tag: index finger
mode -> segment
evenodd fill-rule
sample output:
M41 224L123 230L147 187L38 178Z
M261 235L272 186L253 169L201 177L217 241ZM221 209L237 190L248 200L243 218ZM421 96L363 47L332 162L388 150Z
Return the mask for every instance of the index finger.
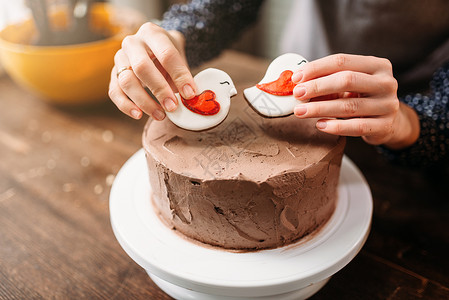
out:
M300 69L293 74L292 79L294 83L298 83L321 77L330 75L331 74L343 71L351 71L369 74L373 74L384 68L387 70L391 71L391 63L386 59L371 56L367 56L347 54L334 54L315 60L303 65Z
M195 96L196 86L187 64L176 47L168 36L165 30L156 25L142 28L142 38L149 47L159 63L168 74L180 93L184 98L189 99ZM144 32L149 31L149 34Z

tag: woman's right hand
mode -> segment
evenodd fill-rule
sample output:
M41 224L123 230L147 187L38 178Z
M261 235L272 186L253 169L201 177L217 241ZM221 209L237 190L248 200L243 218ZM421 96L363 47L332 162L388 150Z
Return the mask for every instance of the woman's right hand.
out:
M143 112L157 120L165 119L165 111L172 111L177 108L178 102L174 93L179 92L183 98L189 99L195 96L196 86L189 70L184 51L184 37L179 31L167 31L155 24L149 22L142 25L136 34L125 37L122 43L122 48L115 54L114 61L115 65L112 70L109 88L109 96L116 106L124 113L135 119L141 119ZM158 101L158 104L144 89L148 88Z

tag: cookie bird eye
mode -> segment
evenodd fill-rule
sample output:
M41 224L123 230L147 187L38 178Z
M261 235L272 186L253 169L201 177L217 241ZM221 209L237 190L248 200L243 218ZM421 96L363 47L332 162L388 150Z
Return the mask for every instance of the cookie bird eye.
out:
M296 65L302 65L300 64L305 63L308 61L304 60L302 60Z
M226 84L230 85L231 84L227 81L223 81L225 82L220 82L220 84Z

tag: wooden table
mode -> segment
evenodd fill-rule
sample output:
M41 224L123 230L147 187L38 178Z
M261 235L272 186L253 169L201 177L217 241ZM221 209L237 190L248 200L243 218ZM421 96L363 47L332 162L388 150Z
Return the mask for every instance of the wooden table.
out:
M124 162L141 147L141 134L145 120L135 121L120 113L110 101L90 107L78 108L64 108L51 106L18 87L8 77L2 76L0 83L0 299L170 299L152 282L144 271L128 257L115 239L109 220L108 197L114 177ZM330 279L330 282L312 299L449 299L449 194L447 174L434 173L430 174L389 165L373 148L356 139L349 139L346 153L360 168L369 182L374 198L374 211L372 231L363 249L353 261ZM237 85L239 91L259 80L269 62L234 52L228 52L217 60L207 64L226 70Z

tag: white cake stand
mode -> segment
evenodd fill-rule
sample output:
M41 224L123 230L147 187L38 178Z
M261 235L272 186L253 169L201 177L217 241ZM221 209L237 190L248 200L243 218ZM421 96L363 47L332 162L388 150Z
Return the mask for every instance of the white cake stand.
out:
M155 283L169 295L177 299L288 299L302 299L310 297L326 284L330 277L341 269L353 259L365 242L369 232L372 214L372 197L368 186L363 176L350 159L343 157L341 176L338 190L339 196L335 212L329 221L320 232L311 238L282 248L245 253L238 253L202 246L184 239L164 225L156 215L150 201L150 189L146 162L143 148L129 159L118 173L111 189L110 200L110 213L112 227L118 241L129 256L147 272Z

